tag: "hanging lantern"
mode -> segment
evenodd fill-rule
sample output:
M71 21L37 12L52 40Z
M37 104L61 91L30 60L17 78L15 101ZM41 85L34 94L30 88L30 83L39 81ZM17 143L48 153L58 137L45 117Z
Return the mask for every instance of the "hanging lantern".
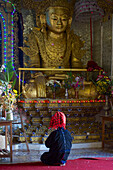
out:
M75 3L75 20L79 20L83 22L90 21L90 17L92 20L97 20L103 17L104 16L104 12L103 11L98 5L96 0L90 0L92 1L88 0L81 0Z

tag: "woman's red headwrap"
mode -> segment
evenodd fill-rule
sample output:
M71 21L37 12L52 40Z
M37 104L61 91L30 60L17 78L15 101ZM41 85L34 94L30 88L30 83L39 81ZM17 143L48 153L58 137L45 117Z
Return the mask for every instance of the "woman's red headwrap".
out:
M52 128L57 129L59 127L64 127L62 128L66 129L65 125L66 127L66 117L64 113L62 112L56 112L52 117L51 119L49 128Z

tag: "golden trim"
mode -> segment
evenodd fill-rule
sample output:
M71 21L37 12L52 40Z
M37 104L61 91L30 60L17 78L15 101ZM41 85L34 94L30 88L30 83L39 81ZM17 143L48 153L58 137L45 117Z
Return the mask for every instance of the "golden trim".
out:
M67 68L68 69L63 69L57 68L59 69L53 68L18 68L19 71L29 71L27 70L32 71L75 71L80 72L87 71L87 69L77 69L79 68L75 69ZM96 71L103 71L101 70L93 70Z

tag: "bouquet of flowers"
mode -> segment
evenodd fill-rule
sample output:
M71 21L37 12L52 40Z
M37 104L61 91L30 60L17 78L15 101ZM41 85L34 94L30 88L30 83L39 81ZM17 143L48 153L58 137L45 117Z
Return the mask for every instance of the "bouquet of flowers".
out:
M68 73L67 74L67 78L63 80L65 81L62 81L62 86L66 89L70 89L71 87L73 77L72 72Z
M14 86L16 82L16 79L14 79L12 84L11 85L11 81L13 77L14 72L12 66L12 62L8 62L7 66L6 64L6 69L4 65L1 66L0 71L0 99L1 99L0 103L2 110L8 111L13 110L15 105L14 104L16 103L16 99L18 95L17 94L17 90L13 89Z
M96 85L98 94L103 95L111 95L111 88L113 84L113 81L107 76L105 72L103 72L100 76L99 74L96 80Z
M15 108L16 100L17 95L18 97L17 90L11 88L11 84L8 84L7 86L7 90L5 89L1 86L0 87L0 92L2 92L1 99L1 106L3 110L9 111L14 109Z
M78 75L78 76L72 78L74 79L71 85L74 89L75 91L77 89L78 90L80 86L83 86L84 78Z
M61 85L60 81L54 80L50 80L45 84L51 88L52 92L53 92L57 91L55 90L61 87Z

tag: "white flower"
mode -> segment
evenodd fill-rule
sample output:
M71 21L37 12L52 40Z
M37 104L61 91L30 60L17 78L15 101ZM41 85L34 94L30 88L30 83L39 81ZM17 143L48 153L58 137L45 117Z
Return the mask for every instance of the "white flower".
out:
M77 77L74 79L78 82L80 78L78 77Z
M55 82L61 86L61 85L60 81L55 81Z
M1 96L3 92L0 88L0 94Z
M4 86L0 86L0 88L3 92L4 88L5 90Z
M2 64L0 72L2 72L4 70L5 66L3 65Z
M54 81L53 80L49 80L46 84L47 86L54 85Z
M48 86L54 86L55 83L60 85L61 87L61 85L60 81L54 80L50 80L45 84Z

